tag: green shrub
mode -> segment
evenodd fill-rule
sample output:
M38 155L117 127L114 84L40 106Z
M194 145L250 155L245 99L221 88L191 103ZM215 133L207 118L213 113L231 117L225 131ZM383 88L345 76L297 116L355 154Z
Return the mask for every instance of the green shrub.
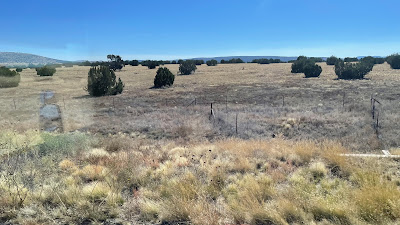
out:
M227 61L223 59L222 59L220 63L223 64L231 64L240 63L244 63L244 61L242 59L238 58L233 58Z
M20 74L15 71L11 71L11 70L5 67L0 67L0 88L4 88L17 87L19 84L21 77L20 79Z
M175 76L172 73L169 69L164 67L160 67L157 71L154 81L154 87L159 88L165 86L169 86L173 85Z
M300 59L298 58L299 59L294 62L293 63L291 69L291 73L302 73L305 71L303 70L305 65L307 61L307 59L301 58Z
M194 73L197 68L194 61L190 60L185 60L187 61L184 61L180 64L179 71L182 75L190 75L193 71Z
M314 63L310 62L306 63L303 69L304 73L306 78L315 77L319 77L322 71L322 68L318 65Z
M322 58L318 57L310 57L309 59L315 62L324 62L324 60Z
M112 55L107 55L107 59L111 60L110 61L108 64L110 69L114 71L119 70L121 70L125 65L124 66L124 61L122 59L119 55L114 55L110 54Z
M338 60L338 61L335 65L335 72L338 77L338 79L363 79L365 75L372 71L374 65L370 63L365 62L353 63L346 63L342 60Z
M344 57L344 62L358 62L358 58L354 57L346 57L345 59Z
M18 73L16 71L12 71L9 69L5 67L0 67L0 76L5 77L13 77L17 75Z
M391 68L394 69L400 69L400 55L398 54L394 54L392 55L387 57L386 61L387 61L389 65L390 63Z
M265 64L269 64L270 62L270 60L268 59L263 58L259 59L256 59L252 60L251 64L252 63Z
M42 76L53 76L56 71L56 69L52 67L44 66L45 67L36 68L37 75Z
M322 69L319 65L315 64L315 58L308 58L304 56L299 56L296 61L293 62L291 72L294 73L304 73L306 78L313 77L319 77L322 71Z
M16 68L16 72L22 72L23 70L23 68Z
M128 61L128 64L132 66L138 66L139 65L139 61L137 60L130 60L132 61Z
M204 60L194 60L195 64L196 65L200 65L204 64Z
M88 84L87 89L89 93L91 96L95 96L114 95L122 93L124 86L124 85L120 78L116 82L116 77L114 71L112 70L107 66L100 66L98 67L93 67L89 70L88 77Z
M326 63L328 65L335 65L338 60L338 58L334 56L330 56L332 57L327 58Z
M383 64L385 62L385 58L375 58L375 64Z
M218 64L217 60L213 59L208 61L205 63L209 66L216 66Z
M149 60L144 61L142 62L142 66L146 66L150 69L154 69L161 64L160 63L159 61Z

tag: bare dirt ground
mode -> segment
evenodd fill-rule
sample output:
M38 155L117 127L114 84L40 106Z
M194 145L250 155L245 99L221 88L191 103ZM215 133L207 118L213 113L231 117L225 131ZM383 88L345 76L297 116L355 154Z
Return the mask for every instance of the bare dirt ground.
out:
M229 137L237 136L241 138L269 139L278 136L293 140L312 139L316 140L325 139L338 140L350 149L360 152L372 152L399 146L400 124L399 126L400 92L398 88L400 81L400 71L392 70L387 64L376 65L371 73L367 75L367 79L350 81L336 80L333 67L321 62L323 70L320 78L303 78L304 74L290 74L291 63L262 65L254 64L227 64L210 67L205 65L199 66L195 74L186 76L177 76L173 87L166 89L151 89L156 70L150 70L146 67L134 67L128 66L116 74L125 82L125 89L122 95L96 98L90 98L85 89L89 67L57 68L56 74L49 78L37 77L34 69L27 69L22 72L20 86L15 88L0 89L0 129L13 129L20 132L29 129L39 129L40 92L44 90L54 90L57 103L61 107L64 131L81 130L104 134L127 133L135 137L143 137L153 139L175 139L183 143L190 141L214 140ZM382 104L376 106L379 113L379 128L376 134L371 113L371 94ZM178 70L178 65L166 65L176 75ZM215 119L209 116L211 102L215 113ZM236 117L238 126L236 134Z

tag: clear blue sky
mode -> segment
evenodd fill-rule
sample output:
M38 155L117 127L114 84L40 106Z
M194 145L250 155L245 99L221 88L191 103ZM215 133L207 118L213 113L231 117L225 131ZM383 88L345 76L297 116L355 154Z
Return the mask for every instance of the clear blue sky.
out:
M101 0L1 0L1 12L0 51L25 52L64 60L106 60L106 54L118 54L127 59L171 59L197 57L242 55L319 56L341 56L379 55L383 56L400 51L400 2L396 0L292 0L285 1L273 0L205 0L196 1L186 0L153 1L113 0L105 1Z

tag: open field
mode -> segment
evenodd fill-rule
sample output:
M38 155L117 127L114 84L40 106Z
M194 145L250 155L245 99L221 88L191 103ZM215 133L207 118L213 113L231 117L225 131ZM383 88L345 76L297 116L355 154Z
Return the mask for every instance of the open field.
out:
M400 220L400 178L398 158L344 157L355 152L381 154L381 149L390 149L392 154L398 155L400 125L398 124L400 71L391 70L387 64L377 65L365 80L346 81L336 80L332 67L321 64L323 72L320 78L304 79L302 74L290 74L290 64L238 64L213 67L200 66L194 75L176 77L174 86L167 89L151 89L156 70L150 70L145 67L127 67L116 73L126 84L123 94L115 96L91 98L85 90L89 67L58 68L54 77L37 77L34 70L24 70L21 74L21 82L17 88L0 89L0 224L237 224L319 224L398 224ZM39 94L45 90L55 91L55 98L49 100L61 109L64 133L54 134L39 131L39 110L42 100ZM379 126L377 134L371 114L371 94L378 100ZM178 65L167 65L173 73L177 73ZM216 115L210 116L210 103Z
M216 67L200 66L194 75L184 76L177 76L173 87L168 89L151 89L156 70L150 70L146 67L135 67L127 66L115 74L121 77L125 84L125 89L122 95L97 98L90 98L85 89L89 67L57 68L56 74L50 78L37 77L34 69L27 69L22 72L20 85L16 88L0 89L0 128L21 131L29 129L39 129L39 93L43 90L55 90L57 102L61 109L65 131L79 130L105 134L125 133L135 137L155 139L173 139L180 142L214 140L230 137L266 139L278 136L288 139L299 140L309 139L316 140L330 139L338 141L353 151L370 152L399 146L400 125L395 121L399 121L400 95L397 88L400 83L400 71L391 70L388 64L376 65L365 80L344 81L335 79L333 67L321 62L323 70L320 78L303 79L303 74L290 74L290 63L265 65L251 64L221 64ZM379 134L374 129L374 120L372 120L370 98L372 94L382 104L377 106L379 113ZM209 120L210 103L214 103L215 119ZM178 70L178 65L166 65L176 75ZM238 132L236 135L236 114L238 119Z

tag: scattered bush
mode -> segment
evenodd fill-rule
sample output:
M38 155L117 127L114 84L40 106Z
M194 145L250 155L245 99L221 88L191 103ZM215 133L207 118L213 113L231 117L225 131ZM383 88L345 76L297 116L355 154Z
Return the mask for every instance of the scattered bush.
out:
M184 61L180 64L179 71L182 75L189 75L197 69L196 65L195 65L194 61L190 60L185 60L187 61Z
M107 55L107 60L108 58L110 60L109 64L109 68L114 71L119 70L121 70L125 65L124 66L124 61L122 59L119 55Z
M318 65L314 63L316 62L312 59L314 58L308 58L304 56L299 56L296 61L292 64L292 68L291 72L294 73L304 73L306 78L313 77L319 77L322 71L322 68Z
M354 63L346 63L342 60L338 60L338 61L335 65L335 72L338 77L338 79L363 79L365 75L372 71L374 64L369 63L365 62L361 62L353 64Z
M283 62L279 59L275 59L269 58L271 59L262 58L260 59L256 59L252 60L251 64L252 63L264 64L277 63L281 63Z
M20 80L20 74L15 71L11 71L11 70L5 67L0 67L0 88L18 87Z
M36 69L37 75L42 76L53 76L56 71L56 69L52 67L44 66L45 67L37 68Z
M95 96L114 95L122 93L124 86L124 85L120 78L119 79L117 83L116 78L114 71L112 70L107 66L100 66L98 67L93 67L89 70L88 77L88 84L87 89L89 93L91 96Z
M216 66L218 64L217 60L213 59L208 61L205 63L209 66Z
M264 64L268 64L271 62L267 59L263 58L261 59L256 59L252 60L251 64L252 63Z
M0 67L0 76L5 77L13 77L17 75L18 73L16 71L12 71L9 69L5 67Z
M22 72L23 70L23 68L16 68L16 72Z
M322 58L318 57L310 57L309 59L315 62L324 62L324 60Z
M139 61L137 60L130 60L132 61L128 61L128 64L132 66L138 66L139 65Z
M220 63L223 64L233 64L240 63L244 63L244 61L242 59L238 58L233 58L227 61L222 59Z
M387 57L386 61L387 61L389 65L390 63L391 68L394 69L400 69L400 55L398 54L394 54L392 55Z
M344 62L358 62L358 58L354 57L346 57L345 59L344 57Z
M169 86L173 85L175 76L172 73L169 69L164 67L160 67L157 71L157 73L154 80L154 87L159 88L165 86Z
M194 60L195 64L196 65L200 65L204 64L204 60Z
M306 63L303 69L304 73L306 78L315 77L319 77L322 71L322 68L318 65L314 63L309 62L307 63Z
M326 63L328 65L335 65L338 60L338 58L334 56L330 56L332 57L327 58Z
M385 62L385 58L375 58L375 64L383 64Z
M141 66L146 66L150 69L155 69L158 65L159 67L160 63L159 61L147 60L145 62L144 60L141 64L143 65Z
M370 64L383 64L385 60L384 58L377 58L370 56L368 56L363 58L359 61L362 62L364 62Z
M302 73L305 71L303 70L306 62L307 61L303 59L301 60L297 60L294 62L293 63L291 67L291 73Z

